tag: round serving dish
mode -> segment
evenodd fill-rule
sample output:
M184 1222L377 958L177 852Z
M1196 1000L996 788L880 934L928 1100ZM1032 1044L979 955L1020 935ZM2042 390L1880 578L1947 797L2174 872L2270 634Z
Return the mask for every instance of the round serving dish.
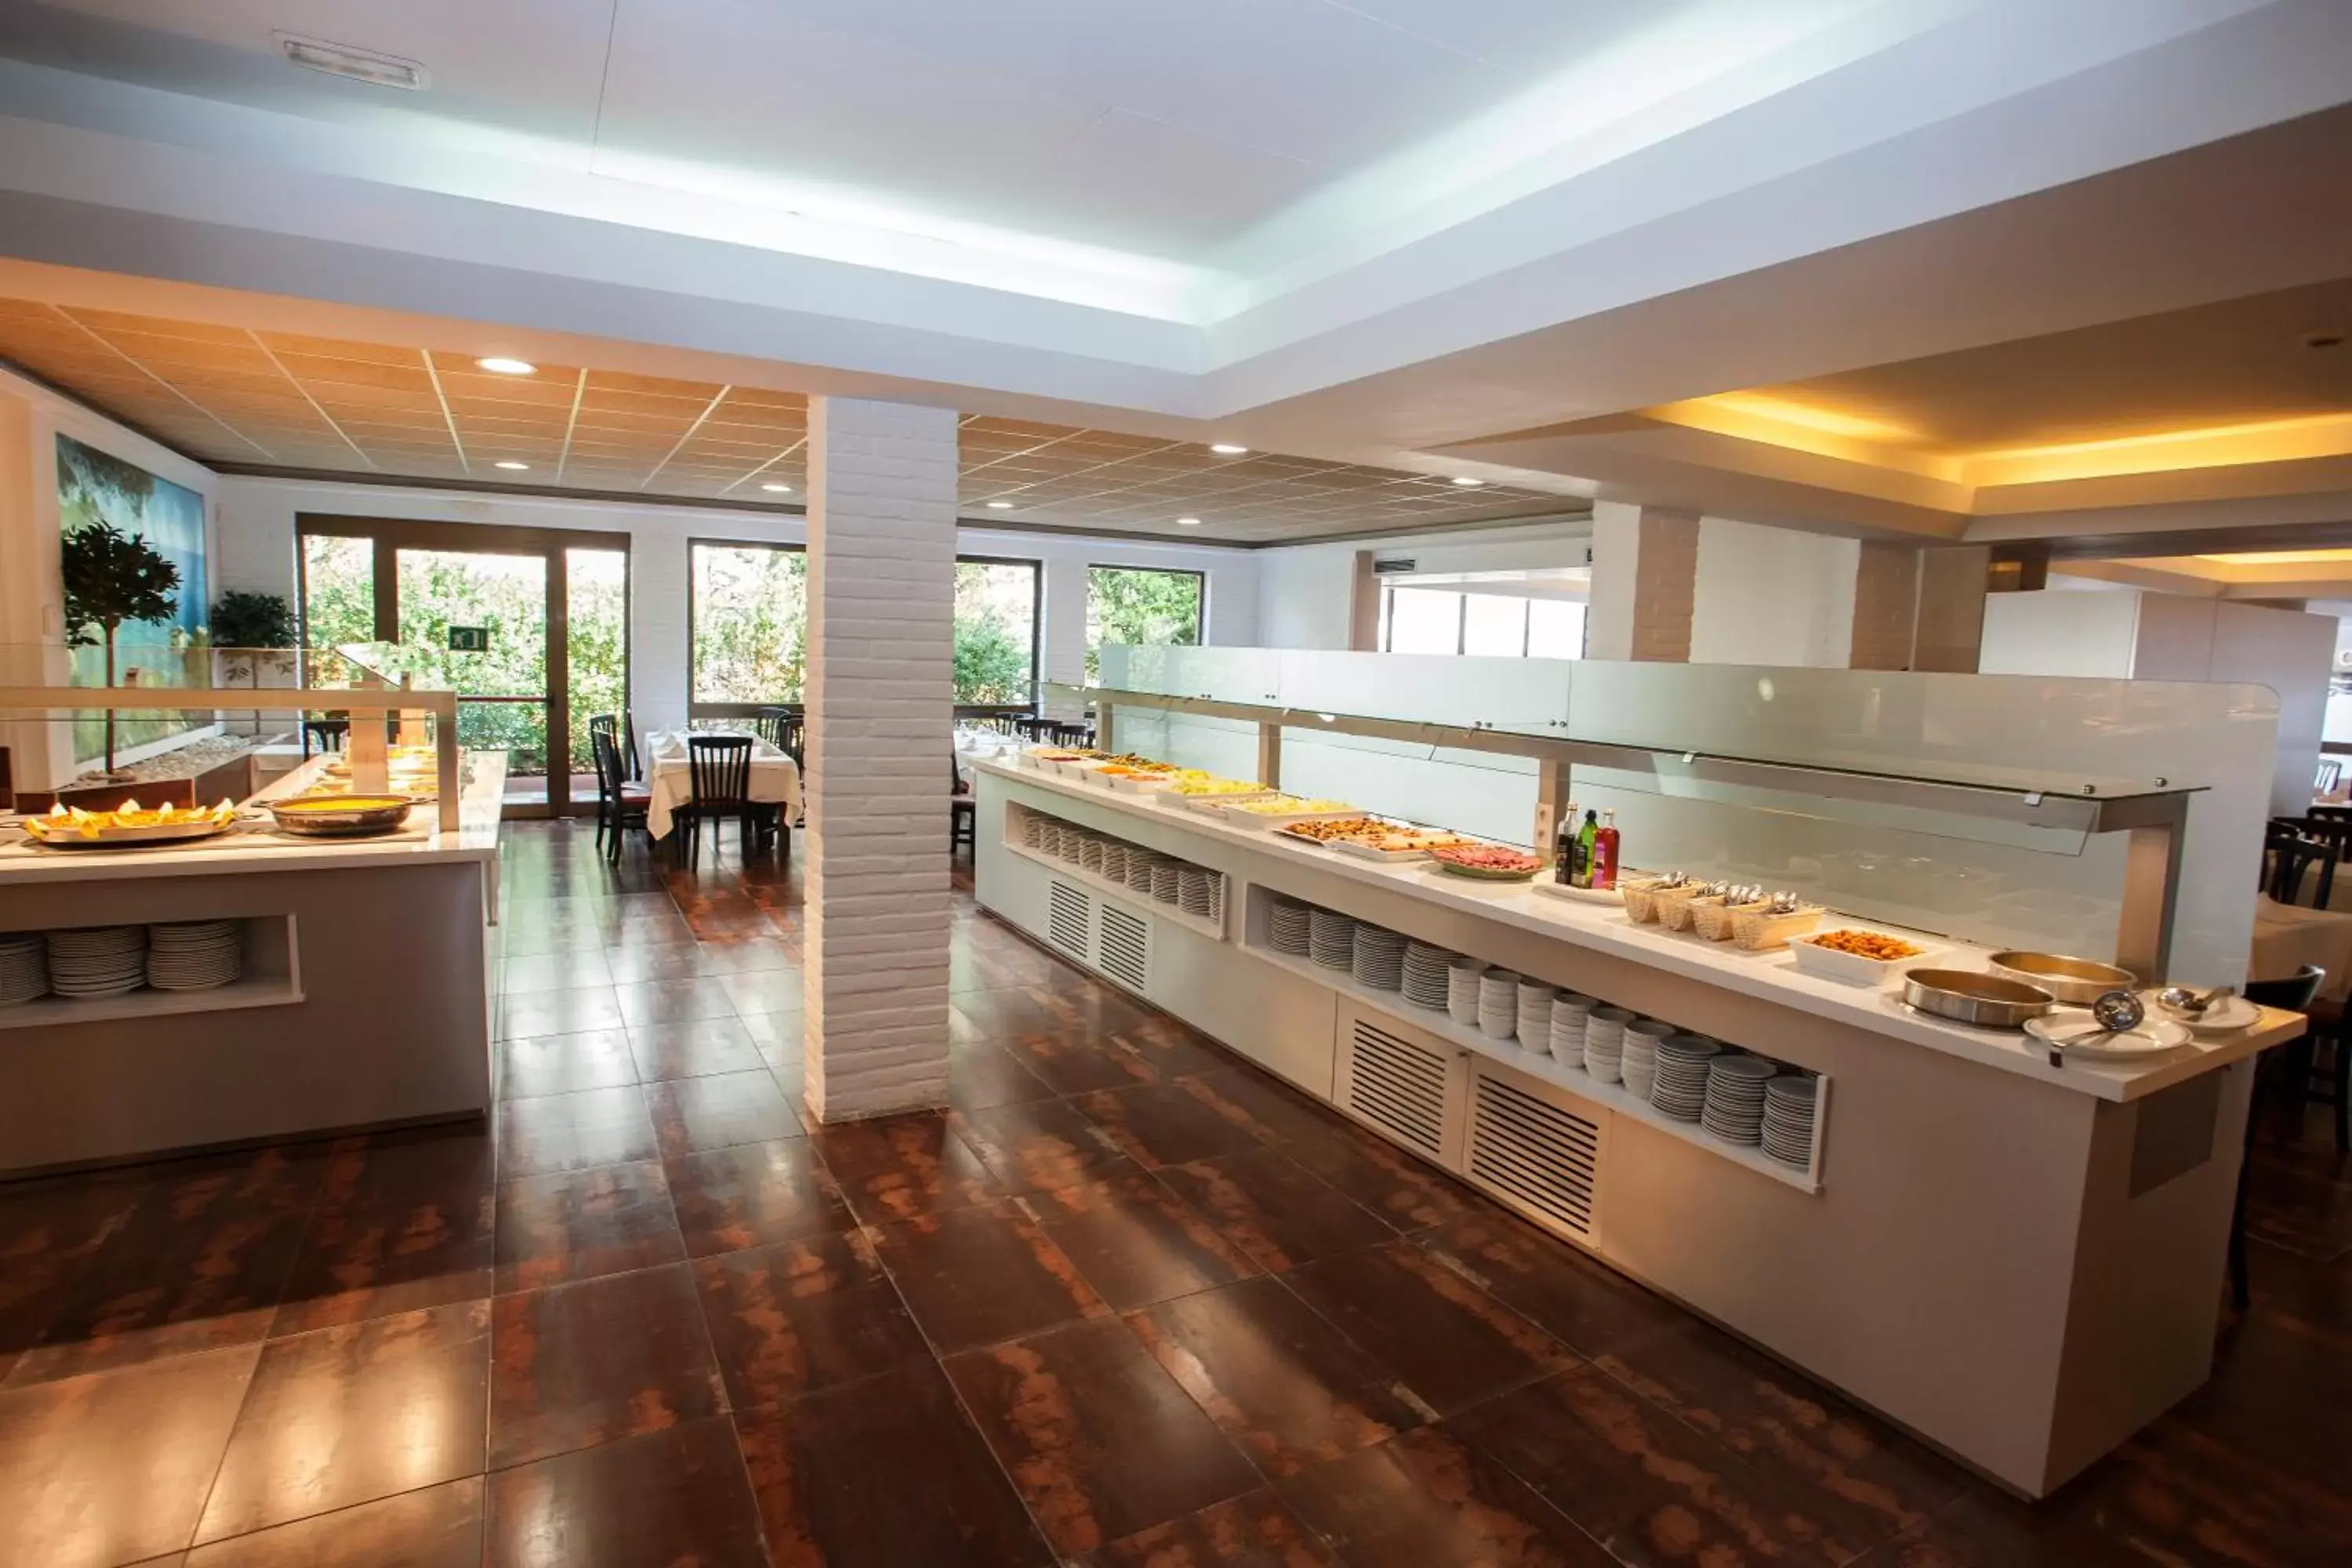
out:
M1905 974L1903 1000L1919 1012L1979 1027L2021 1029L2027 1021L2046 1013L2054 1001L2050 992L2036 985L1994 974L1964 970L1913 969Z
M269 803L268 808L278 830L296 837L364 837L394 832L404 826L413 802L404 795L310 795Z
M41 818L28 819L25 825L27 840L46 847L64 850L151 847L208 839L227 830L235 818L208 817L199 820L125 827L100 827L92 837L69 826L52 828Z
M2011 951L1993 953L1988 962L1991 973L2045 991L2061 1003L2085 1006L2111 990L2137 991L2141 979L2130 970L2087 959L2025 951Z

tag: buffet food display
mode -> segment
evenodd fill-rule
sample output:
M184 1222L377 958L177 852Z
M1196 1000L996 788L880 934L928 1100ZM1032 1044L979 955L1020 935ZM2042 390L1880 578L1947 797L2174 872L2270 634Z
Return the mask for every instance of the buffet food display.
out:
M31 841L61 848L144 847L208 838L226 830L236 819L237 808L227 799L210 808L169 805L143 809L133 799L112 810L90 812L59 803L45 815L26 819L24 826Z

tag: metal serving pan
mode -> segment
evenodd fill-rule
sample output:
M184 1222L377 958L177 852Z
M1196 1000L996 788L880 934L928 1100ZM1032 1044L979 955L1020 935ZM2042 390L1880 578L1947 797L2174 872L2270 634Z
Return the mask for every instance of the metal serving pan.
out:
M297 837L352 837L383 834L401 829L414 803L404 796L381 795L321 796L310 795L271 803L268 806L279 831Z
M1980 1027L2021 1029L2027 1021L2047 1011L2055 999L2048 990L2021 981L1979 972L1925 968L1906 972L1903 1000L1921 1012Z
M2023 951L1995 952L1988 962L1991 973L2046 991L2059 1002L2086 1006L2109 991L2137 991L2140 986L2140 978L2129 970L2088 959Z

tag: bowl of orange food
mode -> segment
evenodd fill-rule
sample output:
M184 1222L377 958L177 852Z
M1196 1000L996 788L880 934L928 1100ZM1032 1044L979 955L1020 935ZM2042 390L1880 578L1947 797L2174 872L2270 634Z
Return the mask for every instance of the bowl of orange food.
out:
M1789 949L1799 971L1848 984L1871 985L1884 984L1921 959L1940 949L1913 938L1864 928L1844 926L1790 941Z

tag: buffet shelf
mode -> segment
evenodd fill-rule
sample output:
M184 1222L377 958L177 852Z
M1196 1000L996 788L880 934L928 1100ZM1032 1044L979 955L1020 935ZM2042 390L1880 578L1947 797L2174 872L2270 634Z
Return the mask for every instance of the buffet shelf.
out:
M282 975L253 975L224 985L203 991L163 991L142 988L114 996L81 998L47 995L0 1010L0 1030L56 1027L115 1019L143 1019L171 1016L297 1005L306 1000L301 987L291 976Z
M1082 869L1079 866L1007 839L1003 846L1010 855L1039 864L1058 879L1115 899L1129 907L1140 909L1161 920L1184 926L1219 942L1225 939L1222 920L1207 920L1184 912L1180 907L1161 902L1120 881ZM1221 895L1220 909L1225 906Z
M1454 1021L1448 1013L1412 1007L1397 993L1366 985L1349 973L1261 946L1245 944L1244 951L1254 958L1300 975L1432 1036L1531 1077L1542 1079L1629 1120L1635 1121L1800 1191L1818 1194L1823 1187L1813 1173L1780 1163L1757 1148L1732 1144L1707 1135L1699 1125L1675 1121L1618 1086L1601 1083L1582 1070L1564 1067L1548 1054L1529 1051ZM1817 1077L1814 1163L1818 1170L1826 1123L1828 1078Z

